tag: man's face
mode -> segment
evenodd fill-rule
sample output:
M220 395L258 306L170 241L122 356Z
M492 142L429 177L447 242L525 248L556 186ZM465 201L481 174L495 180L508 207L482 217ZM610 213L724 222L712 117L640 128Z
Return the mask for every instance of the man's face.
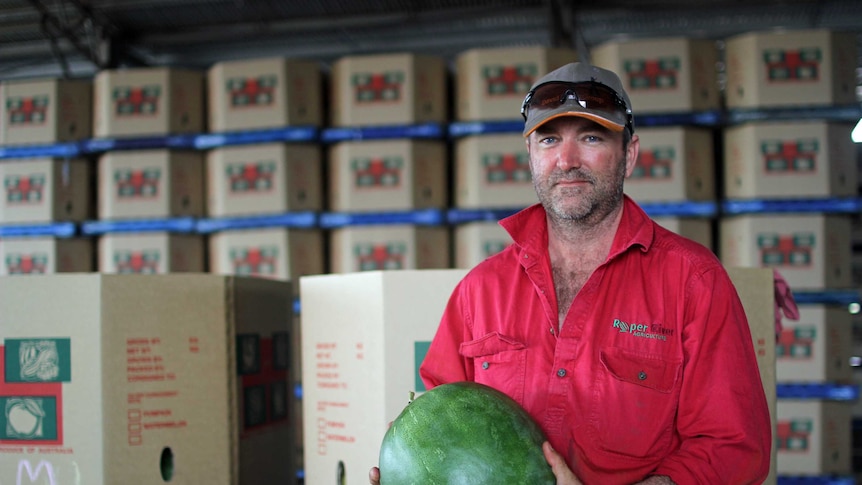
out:
M638 141L635 135L624 152L623 147L623 134L611 131L592 121L578 117L562 117L547 122L529 136L527 142L533 181L538 197L550 217L560 222L597 222L621 204L624 179L631 175L637 157Z

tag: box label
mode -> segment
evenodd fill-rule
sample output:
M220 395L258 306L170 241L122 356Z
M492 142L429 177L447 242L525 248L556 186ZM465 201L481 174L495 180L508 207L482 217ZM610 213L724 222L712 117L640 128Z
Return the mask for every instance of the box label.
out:
M261 246L257 247L233 247L229 249L229 256L233 270L233 274L247 276L270 276L275 274L278 263L279 252L277 246Z
M387 243L358 243L354 245L354 255L355 263L354 267L361 271L386 270L404 269L406 264L407 244L402 242L391 242Z
M763 140L761 144L761 152L763 159L764 172L768 175L791 174L809 175L817 170L817 157L819 150L819 141L815 138L810 139L788 140Z
M517 183L515 184L531 183L531 175L529 163L529 155L523 151L516 153L486 153L482 155L482 163L485 173L485 180L487 184L492 185Z
M414 384L416 392L424 392L427 390L421 378L419 371L421 365L429 349L431 342L429 341L415 341L414 344L415 372L415 382Z
M273 334L272 338L262 338L256 334L241 334L236 336L237 369L242 388L243 432L285 421L288 416L288 368L290 360L289 351L289 335L286 331Z
M403 93L403 87L406 77L403 71L387 71L379 73L358 72L352 75L351 84L354 89L354 99L357 104L367 104L385 102L397 102L401 101Z
M673 56L654 59L646 58L632 58L623 60L624 71L630 88L635 91L642 90L671 90L677 88L681 61L679 57Z
M799 360L809 360L812 358L814 343L817 337L816 327L811 326L801 326L799 327L782 329L776 344L776 356L778 359Z
M228 95L230 108L235 109L262 107L268 107L274 104L275 94L277 83L277 76L272 74L253 77L237 77L228 79L225 84L227 95Z
M813 420L809 418L795 418L787 420L779 420L777 424L776 443L778 452L791 452L806 453L809 451L810 437L813 427Z
M795 50L791 49L772 48L763 51L763 58L767 82L781 83L790 82L814 82L819 81L820 65L823 56L819 47L804 47Z
M157 274L161 257L161 252L157 249L150 249L148 250L115 250L113 256L114 268L116 273L127 274Z
M351 160L350 166L353 173L354 187L358 189L371 189L396 188L400 187L403 177L404 161L402 157L393 156L391 157L367 158L356 158Z
M523 95L527 93L538 75L538 66L534 63L523 63L512 65L485 65L482 69L482 77L486 86L485 93L488 97L501 97L515 95Z
M6 267L6 274L11 275L34 274L46 274L49 257L47 253L34 253L30 254L22 253L8 253L4 260Z
M113 93L113 100L115 107L115 114L119 117L153 116L158 114L161 94L161 86L157 84L153 85L135 86L119 86L114 88Z
M117 196L120 201L127 201L131 199L144 198L156 198L159 193L159 187L161 175L161 170L155 166L150 168L138 169L123 168L115 170L114 175Z
M6 107L9 114L8 121L9 127L13 127L25 125L43 125L46 121L49 104L49 97L46 95L26 97L9 97L6 101Z
M274 184L273 180L276 169L276 165L275 161L269 160L264 161L231 163L227 165L225 169L230 191L233 194L246 194L256 192L268 192L272 190Z
M815 235L809 231L789 234L769 233L761 233L757 235L757 243L760 253L762 267L775 266L780 266L798 268L810 267L812 263L813 250L815 245Z
M676 150L672 147L654 147L656 148L641 151L631 177L632 179L649 180L659 180L666 181L673 178L672 169L673 162L676 157Z
M36 205L41 204L44 198L44 192L47 176L44 174L31 174L29 175L8 175L4 177L4 186L6 193L6 203L10 205Z

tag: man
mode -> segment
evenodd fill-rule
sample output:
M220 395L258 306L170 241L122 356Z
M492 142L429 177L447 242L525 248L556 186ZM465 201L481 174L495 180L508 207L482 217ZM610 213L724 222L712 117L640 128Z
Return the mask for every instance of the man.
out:
M708 249L657 226L623 191L623 181L633 172L639 149L629 98L615 73L582 63L573 63L551 72L535 83L523 103L524 129L534 184L540 203L501 221L515 244L473 268L453 292L420 372L428 387L468 379L496 387L520 402L548 436L543 451L560 484L737 484L762 482L768 474L772 429L747 322L737 294L721 263ZM378 469L371 469L372 484L379 475Z

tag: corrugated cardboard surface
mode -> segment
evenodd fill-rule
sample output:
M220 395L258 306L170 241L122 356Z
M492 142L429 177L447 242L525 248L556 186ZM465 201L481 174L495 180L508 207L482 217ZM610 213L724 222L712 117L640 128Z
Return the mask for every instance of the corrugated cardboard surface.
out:
M98 162L98 219L157 218L191 216L203 216L205 211L204 190L204 168L203 153L195 151L162 149L109 152L100 156Z
M489 221L463 223L454 228L454 249L455 267L469 269L511 244L512 240L508 233L497 222Z
M855 69L857 56L855 35L851 33L834 32L826 29L804 29L769 32L751 32L728 38L725 47L727 68L726 105L730 108L749 108L760 107L834 105L855 103L856 78Z
M638 159L632 175L625 182L625 192L636 200L648 202L671 201L702 201L715 200L717 191L715 176L715 158L713 146L713 133L707 129L688 127L670 127L656 128L650 127L637 129L640 140L640 147Z
M149 233L111 233L100 236L98 240L98 270L103 273L161 274L183 272L203 272L205 268L204 243L204 236L197 234L183 234L158 231Z
M43 144L81 140L90 137L92 130L92 82L88 80L55 79L17 80L4 81L0 106L0 144L16 145L23 144Z
M303 372L304 450L306 483L367 484L368 469L378 462L379 449L388 424L398 416L408 402L411 391L425 391L418 379L418 366L433 337L449 295L467 270L376 271L339 275L301 277Z
M850 314L846 308L837 306L815 305L804 305L799 308L800 319L796 320L785 320L779 341L777 361L777 378L779 382L850 383L853 371L849 364L852 355L853 327Z
M36 237L4 238L0 239L0 276L10 275L68 273L73 272L90 272L95 270L94 253L94 239L84 237L58 238L43 236Z
M631 100L634 113L656 112L660 113L715 110L720 108L720 96L716 66L718 59L718 46L711 40L680 37L655 38L606 42L591 49L591 59L594 64L618 73Z
M422 269L450 268L450 240L448 227L431 227L397 224L393 225L357 226L336 229L330 232L330 257L331 273L344 273L373 270Z
M206 153L207 203L207 213L210 217L264 214L304 211L318 211L323 208L322 151L318 145L308 144L268 143L217 148Z
M53 158L31 158L22 160L4 160L0 165L0 181L3 185L3 192L0 198L0 223L33 223L59 221L83 221L92 217L94 203L91 187L91 174L93 170L90 161L80 158L65 159Z
M219 62L210 67L207 73L208 130L213 132L267 128L274 128L291 125L321 126L323 122L322 74L318 62L283 58L262 58Z
M654 217L653 220L663 227L682 236L695 241L714 251L715 251L713 239L714 234L712 220L705 218L693 218L670 216L664 216L660 217Z
M852 403L811 399L805 400L781 399L777 406L778 437L777 468L779 473L789 475L810 475L833 474L847 475L851 473L852 448L851 441L852 419L851 415Z
M6 356L6 381L0 382L0 400L29 399L27 407L15 406L17 427L7 428L0 442L0 474L21 470L35 483L84 483L98 485L125 483L231 484L293 483L294 476L290 414L260 413L265 409L286 409L275 399L289 382L285 338L289 338L290 292L288 283L207 275L143 276L82 274L9 279L0 277L0 324ZM45 411L42 427L25 426L24 409ZM40 373L14 373L33 357L42 360ZM273 406L251 399L258 387L264 389ZM26 382L9 382L25 375L30 376ZM20 432L36 430L25 437Z
M507 47L505 48L477 48L468 50L458 55L455 61L456 81L455 87L456 97L455 119L459 121L484 121L520 119L519 111L521 103L534 82L547 73L565 64L577 61L577 51L572 49L539 47Z
M726 196L731 198L814 197L852 196L857 193L858 169L856 163L855 147L850 136L853 125L820 121L801 121L797 122L756 122L724 129L724 187Z
M454 205L460 208L523 208L538 202L532 182L529 161L529 157L523 136L518 133L513 134L493 134L461 137L455 141L455 184Z

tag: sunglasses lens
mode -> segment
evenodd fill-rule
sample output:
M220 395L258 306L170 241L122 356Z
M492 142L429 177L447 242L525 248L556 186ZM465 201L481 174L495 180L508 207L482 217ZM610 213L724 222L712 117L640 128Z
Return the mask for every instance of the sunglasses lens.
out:
M601 111L614 114L625 113L626 107L614 91L604 85L593 83L547 83L536 88L525 107L525 115L529 109L554 109L564 104L574 102L586 109Z

